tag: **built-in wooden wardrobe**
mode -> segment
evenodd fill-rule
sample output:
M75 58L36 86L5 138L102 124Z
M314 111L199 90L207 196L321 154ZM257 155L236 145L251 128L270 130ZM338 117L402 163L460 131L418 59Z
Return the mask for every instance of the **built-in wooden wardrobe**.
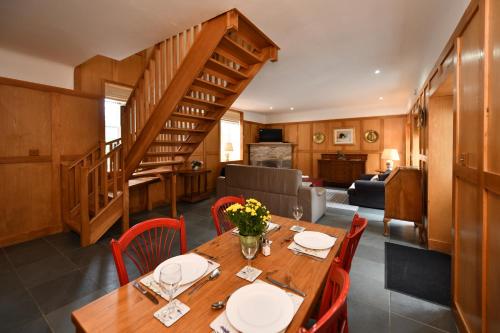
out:
M472 0L469 6L420 93L419 97L408 116L412 165L419 165L424 174L425 202L428 243L430 249L451 253L453 260L453 279L452 284L453 304L460 330L464 332L500 332L500 111L500 0ZM426 111L423 126L417 126L421 107Z

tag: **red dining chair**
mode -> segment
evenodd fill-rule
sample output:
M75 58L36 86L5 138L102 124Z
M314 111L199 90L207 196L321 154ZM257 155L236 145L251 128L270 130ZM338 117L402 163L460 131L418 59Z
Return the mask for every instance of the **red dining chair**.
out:
M362 235L367 226L368 222L366 218L362 218L357 214L355 214L349 232L346 237L343 243L340 251L340 255L335 259L336 263L347 272L350 273L351 264L359 242Z
M233 204L238 203L243 205L246 202L242 196L239 197L235 196L227 196L219 198L211 208L211 212L218 236L225 232L235 227L234 226L229 219L227 215L226 210L229 206Z
M330 270L328 278L324 289L320 306L319 319L310 329L300 328L298 333L348 333L347 312L347 305L346 301L350 285L350 281L348 273L338 266L334 264Z
M118 240L112 239L110 244L118 275L120 284L122 286L128 283L129 279L124 260L124 255L132 261L142 275L155 269L160 263L172 256L172 246L178 232L179 234L180 254L186 253L187 249L186 235L184 218L181 216L178 220L171 218L158 218L145 221L135 225L124 233Z

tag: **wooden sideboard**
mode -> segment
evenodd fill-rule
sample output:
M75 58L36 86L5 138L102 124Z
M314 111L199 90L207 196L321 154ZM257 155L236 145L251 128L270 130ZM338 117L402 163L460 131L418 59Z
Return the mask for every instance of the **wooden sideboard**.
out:
M367 154L321 154L321 159L318 160L318 165L319 177L326 183L330 185L344 187L349 187L355 180L360 179L360 176L365 173L365 166L367 158Z

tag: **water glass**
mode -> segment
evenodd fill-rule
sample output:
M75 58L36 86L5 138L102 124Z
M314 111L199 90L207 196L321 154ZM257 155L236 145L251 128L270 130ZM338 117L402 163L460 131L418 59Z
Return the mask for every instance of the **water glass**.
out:
M182 278L181 265L174 263L163 266L160 271L159 284L160 288L163 294L167 295L169 303L166 312L170 315L175 311L177 307L173 301L174 295L178 288Z
M244 239L240 239L241 249L243 255L247 260L248 265L247 263L246 273L249 274L252 270L251 263L251 259L255 256L257 252L259 247L260 237L256 236L252 236L254 237L244 237Z
M294 205L292 208L292 213L295 219L298 221L300 220L303 214L303 210L302 206L298 205Z

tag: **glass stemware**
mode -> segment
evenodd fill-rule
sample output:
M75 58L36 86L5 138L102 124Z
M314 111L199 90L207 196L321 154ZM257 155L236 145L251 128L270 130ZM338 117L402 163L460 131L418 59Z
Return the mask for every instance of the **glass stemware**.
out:
M292 213L297 222L297 226L298 224L298 222L301 218L303 214L303 210L302 206L301 206L297 204L292 207Z
M247 260L247 266L245 272L246 274L250 274L252 272L251 259L255 256L257 252L259 247L260 237L256 236L254 237L245 237L245 239L244 240L240 242L241 246L241 250L243 255Z
M178 288L182 278L181 265L173 263L166 265L161 269L160 273L159 282L160 288L163 294L167 295L169 303L167 307L167 314L170 315L177 309L175 302L173 302L174 298L174 295Z

